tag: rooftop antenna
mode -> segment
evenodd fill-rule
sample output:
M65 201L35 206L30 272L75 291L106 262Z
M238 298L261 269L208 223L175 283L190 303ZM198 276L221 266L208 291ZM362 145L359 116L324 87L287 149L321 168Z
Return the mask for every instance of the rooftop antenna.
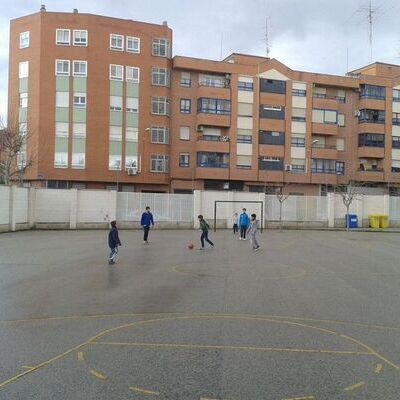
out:
M270 53L271 49L270 42L269 23L269 20L268 15L265 20L265 45L266 57L269 58Z

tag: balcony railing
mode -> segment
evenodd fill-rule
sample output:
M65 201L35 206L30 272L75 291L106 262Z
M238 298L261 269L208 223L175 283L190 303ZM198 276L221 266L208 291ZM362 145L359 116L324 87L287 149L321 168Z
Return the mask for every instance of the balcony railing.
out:
M318 93L313 93L313 98L326 99L336 100L338 102L345 103L345 97L341 96L327 96L326 94Z
M382 172L385 170L381 167L365 167L363 168L359 168L358 171L363 172Z
M228 81L223 82L219 81L200 81L199 84L199 86L204 86L216 88L229 88L230 86Z
M400 125L400 118L393 118L392 120L392 124L395 125Z
M321 149L328 149L337 150L337 149L336 145L332 145L316 143L312 145L312 148Z
M230 140L229 136L210 135L202 135L198 136L198 138L199 141L208 141L225 142L229 142Z
M197 167L204 168L229 168L229 163L217 162L199 162L197 163Z

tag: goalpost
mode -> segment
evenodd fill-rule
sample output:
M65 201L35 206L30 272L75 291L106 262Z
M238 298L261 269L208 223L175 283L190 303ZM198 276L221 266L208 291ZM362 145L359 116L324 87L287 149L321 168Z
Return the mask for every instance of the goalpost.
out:
M249 201L229 200L215 200L214 203L214 232L216 232L217 212L217 205L220 203L239 203L243 204L247 203L260 204L261 208L261 213L259 221L260 221L260 230L262 234L264 222L264 202L262 201Z

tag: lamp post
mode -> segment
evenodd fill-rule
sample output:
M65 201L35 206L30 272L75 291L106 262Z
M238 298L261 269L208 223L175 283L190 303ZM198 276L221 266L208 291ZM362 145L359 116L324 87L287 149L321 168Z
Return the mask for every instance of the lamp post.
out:
M308 162L309 169L310 175L310 184L312 184L312 157L313 145L319 142L319 141L320 140L316 139L312 141L310 151L310 156Z

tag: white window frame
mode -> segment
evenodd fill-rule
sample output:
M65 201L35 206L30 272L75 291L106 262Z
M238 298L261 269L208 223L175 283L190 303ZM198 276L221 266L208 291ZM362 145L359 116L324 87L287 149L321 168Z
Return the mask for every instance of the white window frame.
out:
M73 95L73 107L80 108L86 108L87 102L87 96L85 92L74 92ZM75 102L75 98L77 98L80 100L77 102ZM80 101L84 98L84 102Z
M109 140L112 141L122 141L122 128L121 126L111 125L109 127Z
M55 136L57 137L61 137L68 138L69 134L69 126L68 122L56 122L55 125Z
M56 99L55 101L56 107L69 107L69 92L56 91Z
M29 48L30 42L30 31L24 31L26 32L21 32L19 35L19 48L21 49L25 48ZM25 39L27 43L24 44L24 43Z
M70 29L60 28L58 29L56 29L56 36L55 41L56 39L56 45L65 46L69 46L71 42L71 31ZM68 32L68 42L66 41L59 41L58 38L58 32Z
M168 68L158 67L152 67L151 74L151 82L153 86L162 86L169 87L170 85L170 71ZM160 82L163 80L165 82ZM157 79L153 78L157 77Z
M130 53L136 54L140 54L140 38L131 36L126 36L126 51ZM128 43L130 41L132 41L137 43L136 49L134 48L129 48Z
M157 37L152 39L152 55L154 56L161 57L170 58L171 56L170 40L165 38L157 38ZM165 54L156 54L154 50L154 46L158 44L159 48L161 45L161 41L164 41L166 46L166 50ZM158 41L158 43L155 43L155 41Z
M86 123L73 123L72 126L72 136L75 138L86 138Z
M135 83L139 83L140 79L140 67L126 66L126 81L129 82ZM137 77L134 76L136 73ZM131 74L132 76L132 77L130 76ZM135 70L135 74L134 72Z
M70 60L55 59L55 75L58 76L70 76ZM58 72L58 63L67 63L68 67L68 71L66 72Z
M73 46L84 47L88 46L88 30L76 29L74 29L73 32ZM86 36L86 39L84 43L79 41L80 42L75 41L77 40L76 35L77 33L81 33L84 32ZM81 38L80 39L81 41Z
M28 106L28 93L26 92L24 92L19 94L19 107L22 108L27 108Z
M109 154L108 162L109 164L109 168L107 169L114 171L118 171L122 170L122 155L111 155ZM113 162L110 161L113 160Z
M71 158L71 168L78 169L84 169L86 160L85 153L72 153ZM74 162L77 160L78 158L78 162ZM79 161L83 161L84 162L79 162Z
M170 103L169 99L163 96L152 96L151 99L151 114L156 115L164 115L168 116L170 112ZM160 113L161 112L154 112L154 111L153 107L156 102L158 104L158 108L159 110L161 103L164 107L164 112Z
M190 127L188 126L180 126L179 129L179 139L182 140L189 141L190 139ZM188 132L187 139L185 135L182 135L182 128L187 128L187 134ZM186 132L186 129L185 130Z
M123 101L123 100L122 96L110 96L110 111L122 111Z
M131 142L138 142L138 128L130 127L126 127L125 134L125 140Z
M73 76L82 77L87 77L87 61L83 60L73 60L73 65L72 72ZM85 71L84 73L80 72L75 72L75 65L79 63L85 65Z
M19 62L19 78L28 78L29 76L29 61L21 61L23 62Z
M151 154L150 157L150 171L154 173L167 173L169 170L169 157L168 155L160 154ZM153 161L155 162L154 167L153 166Z
M136 97L126 97L126 112L138 113L139 103L139 99Z
M119 51L124 51L124 35L122 35L118 34L110 33L110 50ZM114 38L115 39L117 40L120 39L121 41L121 47L117 46L113 46L112 42Z
M151 126L150 131L150 139L151 143L156 144L169 144L169 129L165 126Z
M115 64L110 64L109 71L109 76L110 80L123 81L124 69L125 68L121 65ZM118 72L118 70L121 72L120 77L118 75L120 74L116 74L115 76L112 75L112 71L113 67L116 67L116 72Z
M54 168L68 168L68 152L55 152L54 155ZM65 158L66 156L65 162L61 163L56 161L57 154L58 155L62 154Z

